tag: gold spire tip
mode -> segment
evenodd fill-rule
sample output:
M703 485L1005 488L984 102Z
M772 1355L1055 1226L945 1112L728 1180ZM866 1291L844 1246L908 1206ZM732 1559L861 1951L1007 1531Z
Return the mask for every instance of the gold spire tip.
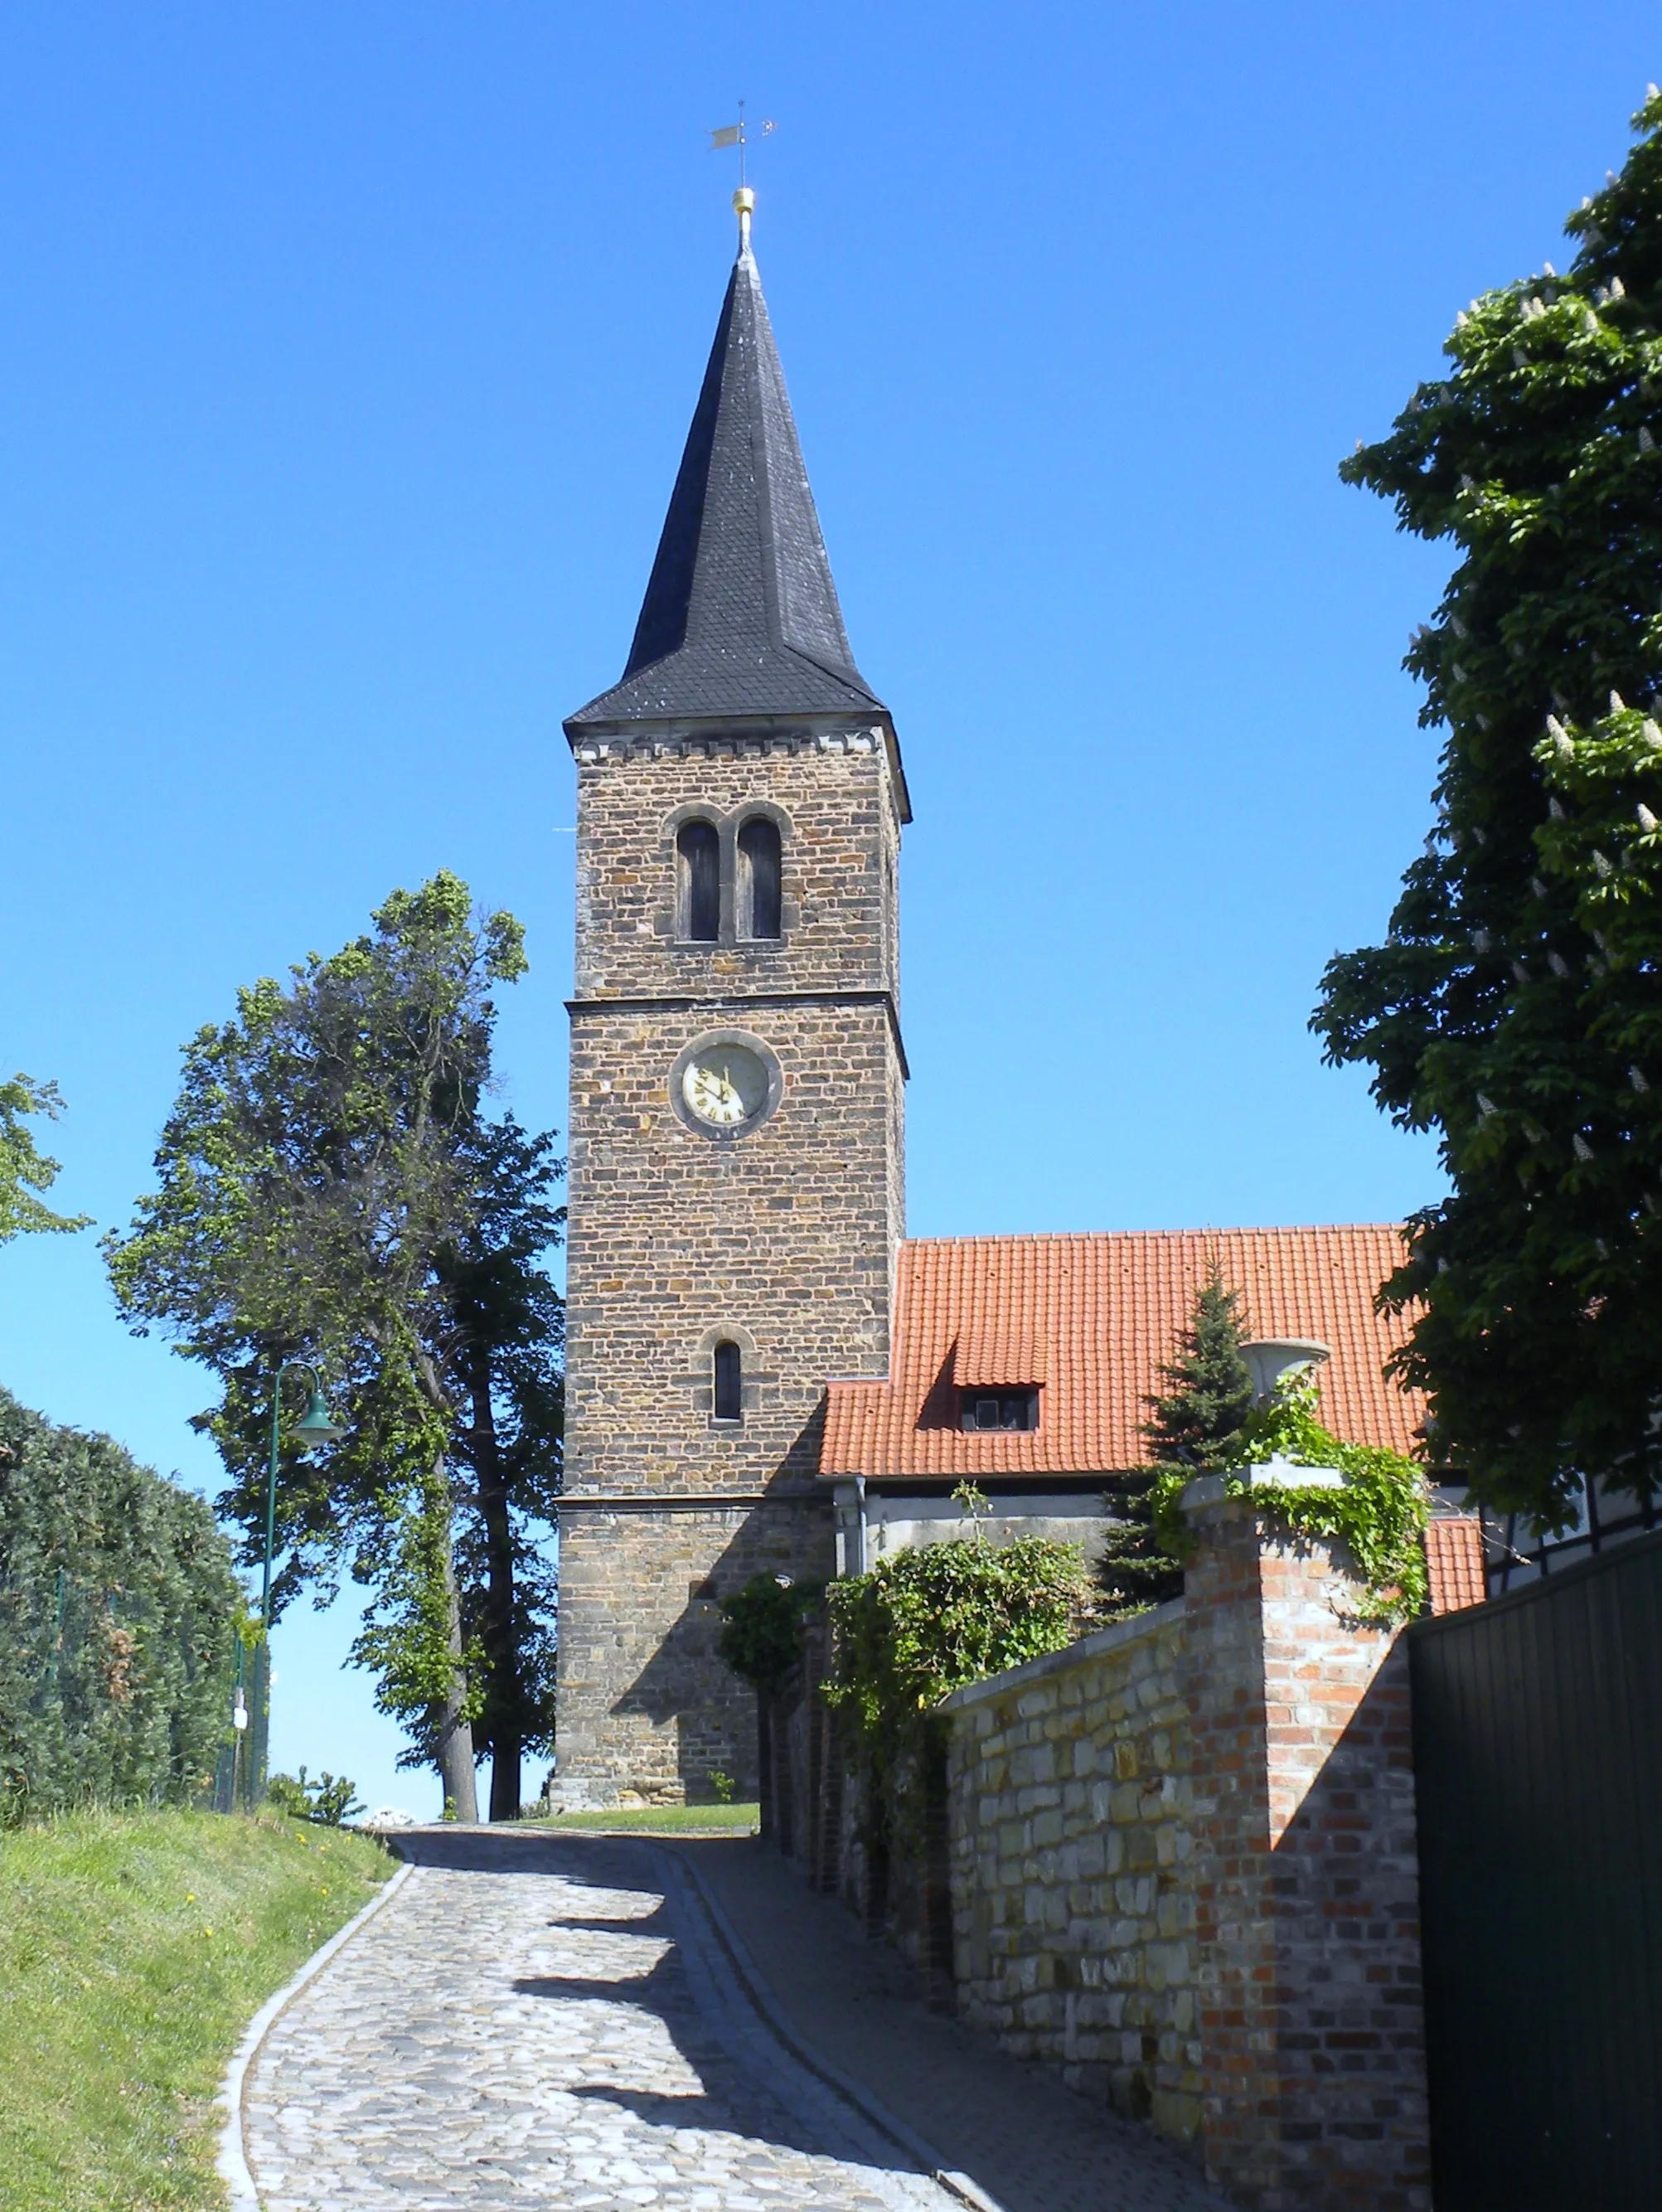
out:
M747 185L741 185L732 194L732 206L738 217L741 255L749 252L751 221L755 204L755 192Z

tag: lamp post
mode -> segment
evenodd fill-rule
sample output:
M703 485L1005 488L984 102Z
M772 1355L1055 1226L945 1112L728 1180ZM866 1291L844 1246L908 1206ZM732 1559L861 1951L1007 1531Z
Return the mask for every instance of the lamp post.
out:
M309 1363L285 1358L278 1361L273 1381L260 1613L261 1631L254 1693L252 1735L254 1739L248 1746L246 1798L251 1807L264 1792L269 1724L270 1595L273 1570L276 1498L282 1433L282 1386L283 1376L291 1367L310 1378L310 1396L305 1413L290 1426L289 1434L305 1451L315 1445L337 1440L346 1431L331 1420L317 1370Z

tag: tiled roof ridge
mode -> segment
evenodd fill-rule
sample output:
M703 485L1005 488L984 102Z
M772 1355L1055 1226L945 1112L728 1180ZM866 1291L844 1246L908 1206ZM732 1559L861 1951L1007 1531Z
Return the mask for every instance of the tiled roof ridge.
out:
M995 1232L970 1232L965 1235L913 1237L901 1239L901 1249L975 1245L1002 1246L1028 1243L1081 1243L1115 1241L1252 1237L1277 1237L1389 1231L1401 1234L1407 1224L1401 1220L1272 1224L1245 1224L1224 1227Z

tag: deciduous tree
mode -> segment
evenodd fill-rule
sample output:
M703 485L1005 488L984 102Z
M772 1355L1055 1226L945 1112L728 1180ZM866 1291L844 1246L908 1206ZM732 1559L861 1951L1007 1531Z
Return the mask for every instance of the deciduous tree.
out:
M1331 1060L1371 1064L1374 1097L1401 1126L1438 1132L1451 1194L1414 1218L1407 1260L1386 1291L1394 1310L1419 1305L1399 1371L1432 1396L1431 1458L1495 1503L1556 1521L1572 1509L1578 1470L1653 1486L1662 1377L1662 96L1651 90L1624 169L1568 219L1574 257L1474 301L1447 341L1447 373L1420 386L1385 441L1357 450L1341 474L1394 501L1403 528L1453 546L1459 560L1434 619L1413 641L1405 665L1426 688L1422 722L1447 731L1431 836L1408 872L1383 945L1334 959L1314 1018Z
M464 884L442 872L414 895L398 891L373 915L374 930L337 953L242 992L234 1020L202 1030L186 1050L184 1085L157 1152L159 1186L108 1249L118 1301L135 1327L161 1326L220 1377L221 1402L202 1418L233 1477L220 1509L243 1528L245 1560L262 1553L270 1397L277 1359L301 1356L325 1369L345 1437L312 1462L284 1449L276 1531L286 1556L274 1586L274 1613L308 1580L331 1592L343 1565L373 1595L355 1655L376 1673L379 1701L411 1735L406 1764L434 1764L458 1818L475 1818L475 1728L497 1753L495 1808L518 1810L519 1753L549 1739L548 1579L534 1540L558 1484L560 1301L538 1263L560 1232L551 1141L484 1115L494 1013L490 991L524 972L521 929L508 914L474 918Z
M34 1115L57 1120L64 1108L56 1085L35 1080L20 1073L9 1081L0 1083L0 1244L26 1232L71 1232L88 1225L91 1217L60 1215L45 1206L40 1194L51 1188L59 1172L59 1162L39 1152L24 1121Z

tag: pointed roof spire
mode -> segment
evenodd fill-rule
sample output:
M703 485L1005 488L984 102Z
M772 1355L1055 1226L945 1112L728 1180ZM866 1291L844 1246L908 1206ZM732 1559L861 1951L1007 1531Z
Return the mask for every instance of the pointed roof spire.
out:
M888 712L858 673L846 634L749 236L755 193L745 186L734 195L741 243L622 679L567 720L567 733L604 724L786 715L883 718Z

